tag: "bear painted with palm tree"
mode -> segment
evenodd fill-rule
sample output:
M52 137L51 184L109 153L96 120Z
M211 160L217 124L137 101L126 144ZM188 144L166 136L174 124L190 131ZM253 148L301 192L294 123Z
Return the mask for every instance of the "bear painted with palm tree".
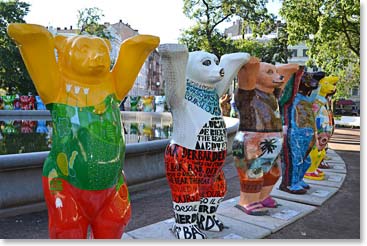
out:
M283 131L282 122L275 90L281 90L286 84L291 75L298 70L298 65L294 64L285 64L276 66L272 64L261 62L255 57L252 57L248 63L242 67L238 74L239 88L235 95L235 99L236 105L239 111L240 119L239 129L235 137L233 144L233 154L240 181L240 200L236 207L247 214L260 216L268 214L268 208L273 208L277 206L276 201L270 196L270 192L280 176L280 154L282 149L283 139Z
M142 65L149 54L159 43L159 37L147 35L139 35L126 40L121 45L118 59L110 72L110 45L108 41L97 37L79 35L71 37L54 36L45 28L39 25L14 23L8 26L8 34L16 42L39 95L51 113L54 126L53 131L52 148L44 164L42 181L49 218L49 233L51 238L86 238L89 225L94 238L120 238L131 216L130 200L126 183L122 170L125 156L125 143L119 104L131 88ZM55 55L57 49L57 60Z

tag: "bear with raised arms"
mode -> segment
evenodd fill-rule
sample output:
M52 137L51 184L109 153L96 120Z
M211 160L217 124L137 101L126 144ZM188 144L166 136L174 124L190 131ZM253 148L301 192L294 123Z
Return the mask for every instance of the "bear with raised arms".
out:
M227 149L227 139L226 126L222 116L219 104L219 99L227 90L231 82L237 74L238 70L247 62L250 56L246 53L235 53L222 56L220 61L215 55L202 51L188 52L186 46L177 44L166 44L158 47L162 58L163 75L166 85L167 102L171 109L173 117L173 131L171 143L167 146L165 154L166 174L171 190L175 220L173 231L176 237L180 239L203 239L208 237L203 231L221 231L224 227L223 223L216 218L216 211L226 192L226 185L222 168L225 160Z
M71 37L54 36L45 28L39 25L14 23L8 26L8 33L16 42L39 95L46 106L50 110L53 122L52 148L44 164L42 177L44 193L49 215L49 233L51 238L86 238L89 225L94 238L120 238L131 216L130 201L126 181L122 171L125 155L125 142L119 107L120 102L132 87L138 73L146 58L159 44L159 37L147 35L137 35L121 43L118 59L110 72L110 45L108 41L97 37L79 35ZM58 59L54 56L57 49Z

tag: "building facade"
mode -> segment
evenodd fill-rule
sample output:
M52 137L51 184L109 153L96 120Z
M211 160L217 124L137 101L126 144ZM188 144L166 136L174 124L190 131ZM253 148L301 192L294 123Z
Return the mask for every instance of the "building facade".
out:
M242 21L240 19L233 22L231 26L225 29L224 32L225 36L234 40L241 39L249 39L253 38L253 32L249 26L243 27ZM335 108L350 112L356 113L356 111L359 116L360 108L360 88L357 86L355 86L350 89L350 96L346 99L340 100L344 103L337 104ZM308 62L309 58L307 54L308 48L305 43L300 43L296 45L289 45L288 49L290 56L288 59L288 63L298 64L304 66ZM265 35L261 37L258 37L255 39L261 42L266 42L273 38L277 38L277 29L275 32ZM311 67L306 67L306 72L314 72L321 71L321 68L315 66ZM278 20L278 26L283 25Z

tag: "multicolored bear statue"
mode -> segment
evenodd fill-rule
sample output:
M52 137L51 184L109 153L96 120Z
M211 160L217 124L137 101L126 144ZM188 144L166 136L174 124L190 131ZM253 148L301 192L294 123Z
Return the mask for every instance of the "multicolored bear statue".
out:
M236 105L239 111L240 119L239 129L235 137L233 144L233 154L240 181L240 196L239 203L235 206L247 214L252 215L263 215L268 214L268 208L273 208L277 206L276 202L270 195L271 190L281 175L280 166L280 154L282 149L283 139L283 131L282 122L278 105L278 101L274 93L275 89L284 87L290 76L298 70L298 65L294 64L288 64L277 66L268 63L260 62L257 58L253 57L246 65L242 67L238 74L239 88L235 96Z
M118 58L112 70L110 72L110 41L95 37L78 35L73 37L53 36L44 26L17 23L8 25L8 34L16 42L39 95L51 113L53 123L52 148L44 164L43 171L43 188L49 216L49 233L51 238L86 238L89 225L94 238L120 238L131 216L131 209L127 185L122 171L125 153L125 142L119 107L120 102L132 87L138 73L147 57L159 44L159 37L144 35L138 35L124 41L121 45ZM55 55L55 47L58 54L57 61Z
M304 72L304 67L301 67L295 76L292 86L286 88L283 94L288 96L287 100L284 100L281 104L283 108L282 111L284 119L284 123L287 129L285 133L285 141L283 149L282 172L282 181L280 185L280 190L294 194L305 194L310 187L303 179L306 172L311 165L311 161L309 154L316 141L316 127L315 116L313 110L313 105L314 99L311 95L312 91L318 89L319 81L325 76L325 72L318 72L312 73Z
M317 140L310 153L311 165L304 175L305 179L316 180L323 180L325 176L323 172L319 168L319 166L326 155L326 147L331 137L333 130L329 112L327 108L328 103L327 96L335 92L336 90L336 84L339 78L335 76L329 76L321 79L319 83L319 88L316 92L317 94L314 102L313 103L313 110L316 117L315 121L317 130L316 137L317 135Z
M145 112L153 112L154 110L154 101L155 103L154 99L155 99L153 95L149 95L151 96L144 96L141 98L142 104L142 111Z

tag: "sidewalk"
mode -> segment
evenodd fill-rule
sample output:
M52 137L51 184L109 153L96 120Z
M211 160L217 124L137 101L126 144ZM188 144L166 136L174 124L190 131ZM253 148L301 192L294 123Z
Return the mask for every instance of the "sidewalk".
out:
M315 210L325 202L338 191L345 179L346 175L346 167L344 161L332 150L328 150L328 156L332 158L329 162L332 168L325 172L326 177L324 181L310 181L311 189L304 195L294 195L281 191L277 188L273 190L272 195L280 205L279 207L270 211L270 215L266 216L251 216L244 213L234 207L238 202L239 197L237 197L227 200L221 204L217 212L218 216L223 222L227 228L220 232L205 232L210 239L260 239L278 231ZM122 239L150 239L157 240L176 239L170 231L174 222L173 217L135 230L126 232ZM279 187L280 179L275 186Z

